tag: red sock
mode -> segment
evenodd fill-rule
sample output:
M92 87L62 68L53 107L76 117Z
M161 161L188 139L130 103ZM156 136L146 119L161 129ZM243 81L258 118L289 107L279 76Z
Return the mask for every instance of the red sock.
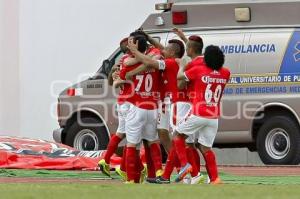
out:
M180 162L181 167L184 167L188 162L187 156L186 153L186 146L184 137L178 136L177 135L174 139L175 147L178 158Z
M174 164L176 159L176 151L174 147L175 146L172 146L169 152L168 158L166 164L163 175L161 176L165 179L170 179L170 177L172 173L174 168Z
M123 151L122 159L121 163L120 168L122 171L126 172L126 152L127 148L128 147L124 146Z
M162 157L160 145L158 143L154 143L150 145L150 152L151 156L155 169L155 171L162 170Z
M197 163L195 159L193 151L194 147L186 147L186 150L188 161L192 166L192 170L191 175L193 177L197 176L199 172Z
M137 151L137 158L138 156L137 161L137 166L139 169L137 170L142 171L144 169L144 165L141 159L140 155L140 151L138 149Z
M117 148L119 143L120 143L122 139L120 138L115 134L111 137L111 138L109 143L107 149L104 159L105 159L105 162L109 164L110 162L111 157L115 152Z
M136 162L136 148L134 147L127 147L126 154L126 164L127 180L130 181L135 180L136 176L136 169L137 171Z
M155 178L156 176L155 172L155 168L151 157L150 150L149 146L145 145L147 146L144 146L145 150L145 155L146 161L148 172L148 178Z
M143 169L143 165L141 159L140 160L139 150L136 150L136 163L135 161L136 166L135 175L135 180L134 178L135 183L139 183L140 182L140 178L141 170Z
M179 159L177 155L177 153L176 153L174 162L174 166L178 169L180 170L181 166ZM176 151L175 150L175 152L176 152Z
M208 151L203 155L206 162L206 169L209 176L211 182L216 180L218 178L218 174L216 161L214 152L211 150Z
M193 152L194 158L198 167L198 171L200 172L200 165L201 167L200 162L200 156L198 150L195 148L193 148Z

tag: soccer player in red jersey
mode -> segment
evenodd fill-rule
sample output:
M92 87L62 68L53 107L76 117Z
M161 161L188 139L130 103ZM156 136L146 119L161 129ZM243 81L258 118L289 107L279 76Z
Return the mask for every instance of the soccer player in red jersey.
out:
M187 47L186 51L188 57L189 57L193 60L187 64L186 64L184 59L181 59L179 64L182 66L182 70L187 70L193 67L197 67L203 63L203 57L202 53L203 45L203 41L201 37L194 35L190 36L187 40L183 33L180 29L177 29L177 35L186 42ZM189 184L194 184L203 183L205 179L203 175L201 175L200 170L200 158L199 153L195 145L196 135L189 135L186 140L186 150L188 161L192 166L191 175L187 177L183 182ZM177 114L176 127L180 123L187 117L191 110L192 106L192 101L194 92L193 91L193 85L191 82L188 86L187 84L182 85L183 90L182 88L179 93L183 96L181 101L177 103ZM162 177L168 177L168 175L165 175ZM166 169L166 174L168 173ZM160 180L163 182L163 179Z
M102 172L107 175L110 176L110 160L112 156L115 152L117 148L119 143L125 138L125 117L126 107L124 107L124 98L122 97L123 93L122 87L121 89L120 87L120 92L118 98L117 110L118 112L118 122L119 120L118 128L116 134L112 135L105 154L104 158L99 161L98 165L99 165ZM127 44L128 46L128 38L124 38L120 43L120 48L121 50L124 54L120 61L113 66L108 76L108 79L109 85L113 85L114 82L120 81L119 78L119 74L125 58L129 56L128 51ZM117 171L120 171L125 170L125 165L123 164L125 163L121 164L121 169Z
M181 163L182 167L176 179L177 182L181 181L184 177L184 176L190 172L192 168L188 161L187 155L185 152L185 140L188 135L194 135L198 133L198 142L200 145L200 150L203 155L206 162L206 167L210 180L210 184L217 184L221 182L218 176L216 161L214 152L212 151L212 147L218 128L218 119L220 115L220 104L225 86L230 78L230 71L223 66L225 59L223 52L216 46L208 46L205 51L203 64L196 67L193 67L184 71L184 67L180 69L177 77L179 89L187 82L193 85L194 96L192 100L192 109L191 114L186 117L176 128L177 135L174 140L176 152Z
M138 44L129 44L129 48L136 58L137 60L141 61L144 65L128 73L127 74L127 78L131 79L131 76L148 69L155 69L161 72L162 87L161 85L161 96L162 102L160 103L158 119L158 125L157 127L160 140L167 152L169 152L171 145L171 141L169 133L170 129L170 120L171 104L175 104L178 100L177 75L179 68L175 58L181 58L184 54L185 50L184 45L180 40L174 40L169 41L167 46L165 47L160 46L164 59L162 60L154 60L146 56L138 51ZM156 183L156 178L149 178L148 176L147 181L152 183ZM155 177L161 177L162 173L160 174ZM155 46L159 46L157 43ZM171 169L173 170L173 165ZM148 40L152 40L151 38Z
M125 121L125 129L127 142L126 159L127 182L130 183L136 182L136 173L138 170L136 163L137 156L137 147L141 142L142 139L147 140L151 151L151 155L156 171L162 170L161 154L158 137L156 130L157 111L159 95L158 89L159 75L158 70L152 69L136 75L132 77L132 84L129 86L125 86L125 90L129 89L132 92L130 96L126 98L126 102L129 106L129 107ZM140 37L133 38L140 43L138 50L143 53L146 51L147 45L146 38ZM140 63L129 67L124 67L124 71L121 71L120 78L125 79L126 73L141 65Z

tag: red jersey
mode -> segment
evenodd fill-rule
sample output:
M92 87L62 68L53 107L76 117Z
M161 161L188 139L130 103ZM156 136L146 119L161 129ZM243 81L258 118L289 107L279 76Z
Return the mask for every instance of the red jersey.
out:
M192 109L192 113L199 116L209 118L218 118L220 115L220 103L226 83L228 82L230 75L230 71L226 68L222 68L218 71L213 70L204 63L201 66L193 67L188 70L186 70L185 75L188 80L193 84L193 88L195 95L192 101L193 104Z
M191 102L194 94L193 91L194 91L193 88L194 87L193 82L189 82L189 83L186 88L180 91L178 95L178 101L187 102ZM197 67L203 64L203 57L201 56L199 56L195 58L190 62L188 64L186 67L185 71L186 71L196 66Z
M152 69L141 73L134 76L133 77L132 81L129 81L132 83L125 83L124 85L124 89L123 91L126 96L124 100L131 103L140 108L150 110L157 109L158 105L157 106L160 95L159 92L159 88L160 74L158 70ZM125 79L125 77L126 73L140 66L142 64L140 63L137 64L132 66L123 66L121 71L120 73L120 77L121 79ZM155 49L156 48L151 48L151 49L147 51L147 54L151 53L156 55L160 55L160 51Z
M121 86L117 100L118 105L119 104L123 104L126 100L127 96L129 96L131 93L129 87L128 89L128 84L126 87L126 83L125 85ZM127 54L124 54L121 58L120 63L121 63L120 68L120 74L122 70L123 72L124 70L124 60L132 55Z
M161 93L161 98L170 97L172 103L174 103L177 101L178 93L177 80L177 76L179 69L179 67L175 59L176 58L168 58L170 59L160 60L159 63L159 70L163 72L161 72L163 87Z

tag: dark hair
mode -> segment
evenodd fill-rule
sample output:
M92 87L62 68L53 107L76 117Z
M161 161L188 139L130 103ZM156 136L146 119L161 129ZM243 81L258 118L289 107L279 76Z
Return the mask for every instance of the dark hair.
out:
M128 42L128 38L125 38L121 40L120 43L120 48L121 50L124 54L128 52L128 47L127 49Z
M201 53L202 55L203 46L203 42L202 38L196 35L193 35L188 38L190 42L191 46L195 52L196 53L200 55Z
M135 44L138 40L138 51L142 53L144 53L147 49L148 46L146 38L144 36L138 35L139 36L135 36L134 38L134 42Z
M170 40L168 42L169 44L173 44L177 46L177 48L175 50L176 55L178 58L182 58L182 56L183 56L185 52L185 48L183 42L179 40L175 39Z
M218 70L222 68L224 64L225 60L225 56L221 49L217 46L212 45L208 46L207 46L205 50L204 57L205 62L208 67L214 70Z
M139 36L143 37L147 40L146 34L142 31L137 30L137 31L130 33L130 37L138 37Z

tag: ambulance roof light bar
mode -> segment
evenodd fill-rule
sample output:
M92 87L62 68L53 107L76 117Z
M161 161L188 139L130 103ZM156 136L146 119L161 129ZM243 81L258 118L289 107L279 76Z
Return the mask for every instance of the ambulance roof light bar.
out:
M166 11L167 10L171 10L173 3L157 3L159 4L155 4L155 10L162 10Z

